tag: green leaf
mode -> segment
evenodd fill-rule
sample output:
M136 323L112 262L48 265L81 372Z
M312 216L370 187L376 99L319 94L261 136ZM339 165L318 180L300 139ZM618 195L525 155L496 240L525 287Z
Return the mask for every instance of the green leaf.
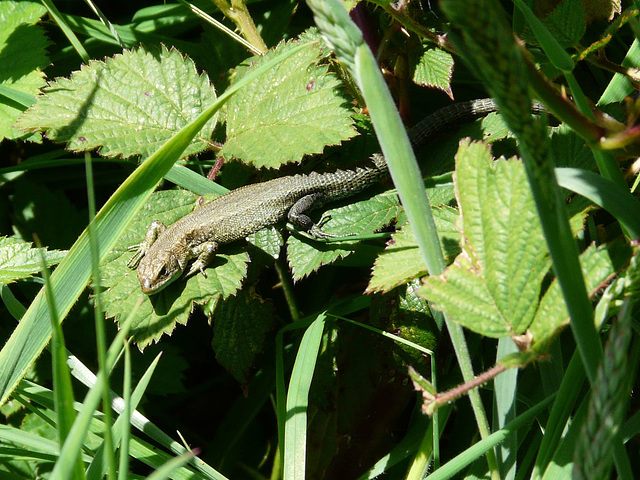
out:
M627 244L615 243L609 246L596 247L592 245L580 255L580 262L588 293L592 296L606 286L606 282L612 279L613 275L630 259L631 251ZM558 329L569 323L569 316L559 283L555 278L541 301L534 319L530 327L530 331L535 342L539 343L542 348L546 347L544 342L552 337Z
M40 88L46 85L43 70L50 62L46 53L46 48L50 43L45 36L43 29L35 25L47 11L40 3L32 2L1 1L0 6L0 22L2 26L0 30L0 63L2 70L0 77L0 87L4 87L0 96L0 138L38 140L40 135L26 135L22 132L12 127L18 117L24 111L24 94L31 98L39 93Z
M325 212L324 217L330 219L323 225L323 230L327 233L340 236L354 234L358 235L371 234L390 224L400 214L401 208L396 193L384 192L361 202L351 203ZM300 237L292 234L287 241L287 256L293 275L294 280L300 280L323 266L350 255L356 247L358 241L349 241L347 237L344 242L334 243L323 243Z
M543 19L543 23L549 31L563 47L577 47L586 30L586 14L582 0L564 0L548 15Z
M401 229L393 235L384 252L377 257L374 265L370 282L367 288L367 293L380 292L386 292L410 280L424 275L429 272L419 251L417 242L410 224L405 224ZM457 210L446 206L441 207L432 207L435 222L447 264L460 252L460 234L455 225L459 216Z
M264 228L247 237L247 241L265 253L275 259L277 259L280 254L281 248L283 246L284 242L283 236L279 230L272 226L270 227Z
M335 145L356 135L351 116L352 111L340 89L340 82L334 74L328 72L328 65L317 65L320 46L301 51L240 92L229 102L227 110L227 140L220 154L228 158L234 157L257 167L277 168L282 164L300 161L304 155L321 153L326 145ZM289 50L300 42L288 42L279 46L258 59L253 58L251 67L241 73L248 73L273 57Z
M216 354L216 359L226 370L230 372L239 383L246 386L251 378L251 369L254 364L256 356L262 351L266 335L273 325L276 319L274 307L272 303L263 299L252 288L242 290L238 294L218 303L213 315L213 326L214 336L211 344Z
M61 78L51 84L17 122L16 127L31 131L45 131L48 138L54 141L67 143L67 148L78 152L98 148L103 157L119 156L128 157L134 155L149 156L209 106L217 98L206 74L198 75L194 63L175 50L168 51L164 46L159 52L142 49L128 50L103 62L93 61L72 74L70 79ZM210 119L183 153L181 158L200 152L208 147L217 116Z
M554 165L557 167L572 167L581 168L589 170L595 170L596 166L593 154L590 149L586 146L584 140L565 124L561 124L558 128L554 130L551 136L551 154L555 160Z
M148 480L163 480L171 478L177 471L185 466L194 456L194 452L187 452L177 457L175 457L169 460L161 466L156 469L152 474L147 477Z
M41 271L41 261L40 250L42 250L46 260L47 266L55 265L60 262L67 252L58 250L48 251L44 248L32 248L31 243L23 241L17 238L9 237L0 237L0 285L12 283L19 279L26 278Z
M141 350L153 341L157 341L165 333L171 333L177 323L186 324L194 303L202 304L216 297L226 298L234 294L240 288L247 269L248 255L242 251L227 249L228 254L220 254L207 270L207 279L200 274L181 279L154 296L146 296L131 326L131 334ZM105 312L108 317L115 317L119 321L123 321L132 309L141 292L136 272L126 266L132 255L127 249L132 245L138 244L143 238L150 223L155 219L169 225L192 211L199 205L198 196L185 191L162 191L154 194L149 201L130 224L126 232L102 264L102 286L107 289L102 295Z
M392 323L393 329L397 336L410 341L433 351L437 348L439 338L434 320L427 301L418 294L420 282L416 280L396 290L397 298L391 301L397 302L397 307L393 309L389 319ZM411 346L401 344L397 345L404 353L404 362L400 365L403 370L408 363L421 370L424 353Z
M458 152L456 173L457 181L456 189L462 216L463 251L442 276L427 278L420 293L464 326L485 336L497 337L521 334L527 329L534 316L542 279L549 267L548 253L522 163L515 159L493 161L486 144L463 141Z
M451 54L441 49L429 46L427 46L420 57L415 63L415 69L413 73L413 81L420 86L426 86L439 89L443 91L453 99L453 95L450 83L453 75L454 61Z
M607 87L596 104L600 106L623 101L626 96L632 93L635 89L631 81L626 74L616 73L612 78ZM621 64L623 67L640 68L640 43L637 38L632 44Z
M458 149L460 138L468 137L477 140L481 139L491 144L509 138L513 138L513 134L509 130L502 117L499 113L491 113L485 117L462 125L458 128L452 130L433 140L426 152L416 152L417 155L425 165L423 168L428 175L439 174L454 169L454 164L453 160Z

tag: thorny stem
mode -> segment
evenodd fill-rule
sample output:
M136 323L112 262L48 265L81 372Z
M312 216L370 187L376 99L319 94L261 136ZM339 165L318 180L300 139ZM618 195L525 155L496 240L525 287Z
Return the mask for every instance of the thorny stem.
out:
M433 31L423 26L412 18L407 12L405 7L394 8L391 4L385 8L385 12L391 16L395 20L412 32L424 39L450 53L455 53L455 47L447 39L445 35L439 35Z
M429 404L427 406L428 411L434 411L441 406L453 401L459 397L475 388L479 387L507 369L508 368L499 363L488 370L475 377L470 381L453 388L443 393L440 393L434 396L433 401Z
M586 60L595 65L615 73L619 73L628 77L635 82L640 82L640 69L617 64L609 60L603 52L598 52L598 55L591 55L586 57Z

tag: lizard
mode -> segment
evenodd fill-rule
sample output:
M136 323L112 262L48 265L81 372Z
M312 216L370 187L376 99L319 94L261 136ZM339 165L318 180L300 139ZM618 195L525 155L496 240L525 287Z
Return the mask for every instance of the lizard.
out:
M187 272L187 276L199 272L207 276L205 269L215 256L221 245L241 240L263 228L287 220L300 230L307 232L313 238L321 240L334 236L321 230L326 217L315 224L307 214L309 210L319 208L328 203L354 195L390 175L383 154L375 153L366 162L353 168L324 173L314 172L281 177L260 183L250 184L233 190L216 198L178 220L168 227L156 220L151 223L142 242L129 248L137 251L127 264L131 269L137 269L137 275L143 293L150 295L158 292ZM464 122L483 117L499 109L493 99L480 99L448 105L431 114L410 130L408 134L412 147L416 150L427 140L441 133L446 129ZM542 111L540 104L534 104L532 111Z

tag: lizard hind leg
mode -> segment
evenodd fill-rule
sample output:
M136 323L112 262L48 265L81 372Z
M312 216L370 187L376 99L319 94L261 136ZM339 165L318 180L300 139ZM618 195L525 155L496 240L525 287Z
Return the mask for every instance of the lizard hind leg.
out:
M310 209L319 207L324 204L325 198L324 194L315 193L306 195L297 200L289 210L287 216L290 222L299 229L306 232L311 230L316 225L306 213Z
M299 229L307 233L313 238L317 240L325 240L331 238L339 238L355 234L340 235L332 234L322 231L322 227L331 219L331 215L324 214L318 223L314 223L311 219L305 212L313 208L317 208L323 205L327 200L326 195L318 193L307 195L299 199L291 208L288 213L288 218L291 223Z
M306 195L299 199L290 209L287 216L289 221L296 227L302 231L306 232L316 239L323 239L337 236L326 233L321 229L325 223L331 219L330 215L326 215L316 224L306 213L308 210L322 206L327 200L326 195L319 193L315 193Z

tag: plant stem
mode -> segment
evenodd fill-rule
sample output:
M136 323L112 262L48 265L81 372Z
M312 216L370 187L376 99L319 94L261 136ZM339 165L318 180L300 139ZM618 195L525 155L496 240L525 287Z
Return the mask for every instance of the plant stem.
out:
M233 21L240 31L241 35L259 51L264 55L268 49L256 27L245 3L244 0L212 0L224 15Z

